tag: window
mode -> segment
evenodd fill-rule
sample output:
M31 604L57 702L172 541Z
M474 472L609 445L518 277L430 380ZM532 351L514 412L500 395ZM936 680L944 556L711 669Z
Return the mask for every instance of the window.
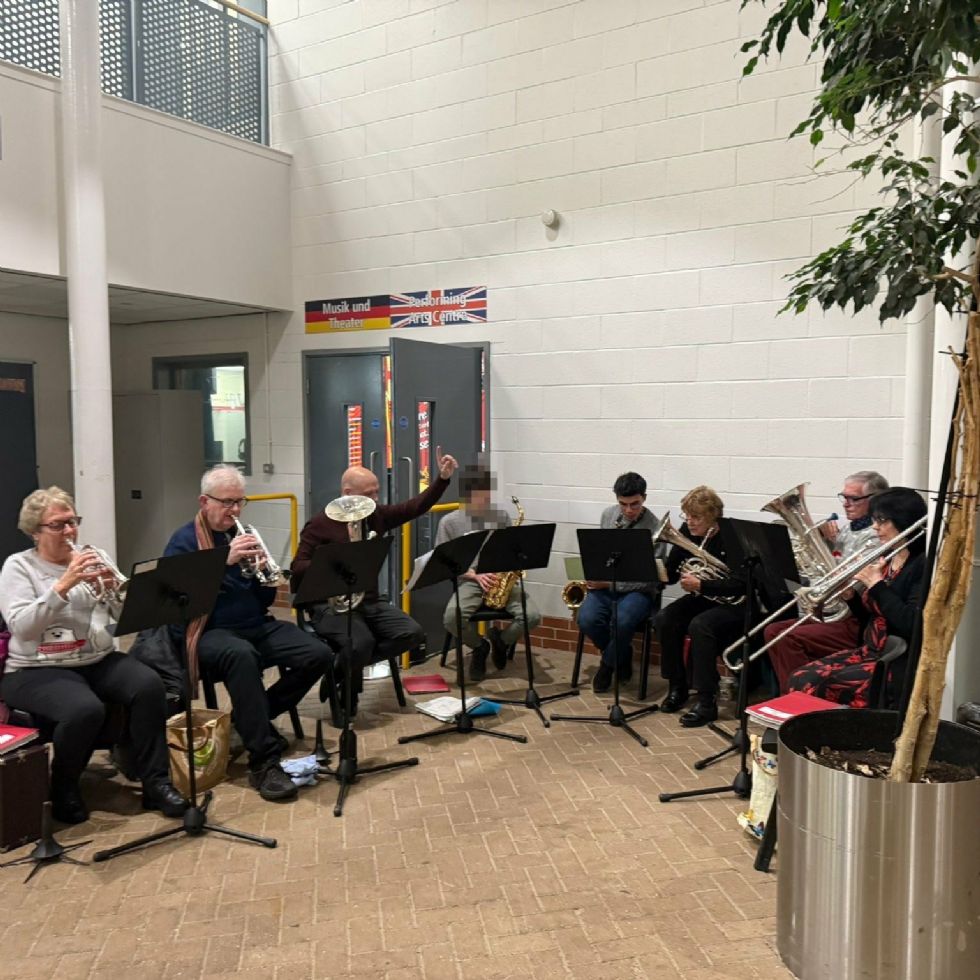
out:
M222 463L238 466L247 476L251 471L248 411L247 354L227 354L206 356L173 358L153 358L153 383L155 389L200 391L201 395L205 463L208 467Z

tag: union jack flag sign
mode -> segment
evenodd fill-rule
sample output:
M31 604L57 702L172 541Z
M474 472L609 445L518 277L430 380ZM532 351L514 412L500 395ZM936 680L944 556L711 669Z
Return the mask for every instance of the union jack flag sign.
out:
M391 295L391 327L404 328L438 326L462 323L487 323L487 288L483 286L430 290Z

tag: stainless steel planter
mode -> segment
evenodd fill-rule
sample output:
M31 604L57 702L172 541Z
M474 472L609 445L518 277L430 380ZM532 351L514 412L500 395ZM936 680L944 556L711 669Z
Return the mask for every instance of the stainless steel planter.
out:
M946 784L899 784L842 773L809 761L802 753L809 747L890 749L896 721L895 712L837 710L806 715L786 723L780 730L778 833L778 949L786 965L802 980L976 980L980 975L980 780ZM980 734L963 726L942 722L933 759L976 766L980 763Z

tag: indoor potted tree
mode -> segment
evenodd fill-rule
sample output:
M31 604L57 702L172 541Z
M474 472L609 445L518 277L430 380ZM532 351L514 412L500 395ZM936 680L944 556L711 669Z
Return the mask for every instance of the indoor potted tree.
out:
M822 59L821 86L809 114L792 133L819 147L830 132L840 141L842 165L857 177L881 181L880 202L852 221L841 240L795 271L785 310L801 312L810 305L859 309L876 304L881 322L908 315L922 296L963 318L963 349L952 352L959 378L942 486L935 513L929 554L934 573L921 620L921 636L913 638L908 657L915 684L900 713L835 711L799 718L781 728L779 838L778 945L786 964L803 980L863 978L967 980L976 976L980 955L980 778L952 783L922 782L928 760L978 766L980 737L970 729L939 721L947 657L969 593L974 548L980 450L980 190L978 186L980 59L980 11L975 0L785 0L772 11L759 37L742 46L750 55L746 75L798 33L811 40L811 56ZM808 756L821 748L892 750L898 720L902 722L887 781L822 767ZM928 153L908 153L904 138L913 126L939 125L957 163L944 171ZM743 0L742 8L766 0Z

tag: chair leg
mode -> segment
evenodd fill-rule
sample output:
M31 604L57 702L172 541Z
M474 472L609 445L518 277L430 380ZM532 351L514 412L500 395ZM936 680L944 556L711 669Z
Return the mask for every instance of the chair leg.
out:
M201 682L204 694L204 698L206 707L213 710L218 708L218 703L214 681L207 677L202 675Z
M570 686L577 689L579 685L579 677L584 648L585 638L584 633L580 628L577 643L576 652Z
M400 676L400 667L399 663L400 657L396 656L389 658L389 663L391 671L391 676L397 700L401 707L406 707L406 700L402 683Z
M452 645L453 638L451 633L447 629L445 636L440 659L440 667L447 667L448 655L449 651Z
M638 698L641 702L646 699L648 690L648 681L651 655L652 633L652 627L649 618L645 623L644 628L638 692Z

